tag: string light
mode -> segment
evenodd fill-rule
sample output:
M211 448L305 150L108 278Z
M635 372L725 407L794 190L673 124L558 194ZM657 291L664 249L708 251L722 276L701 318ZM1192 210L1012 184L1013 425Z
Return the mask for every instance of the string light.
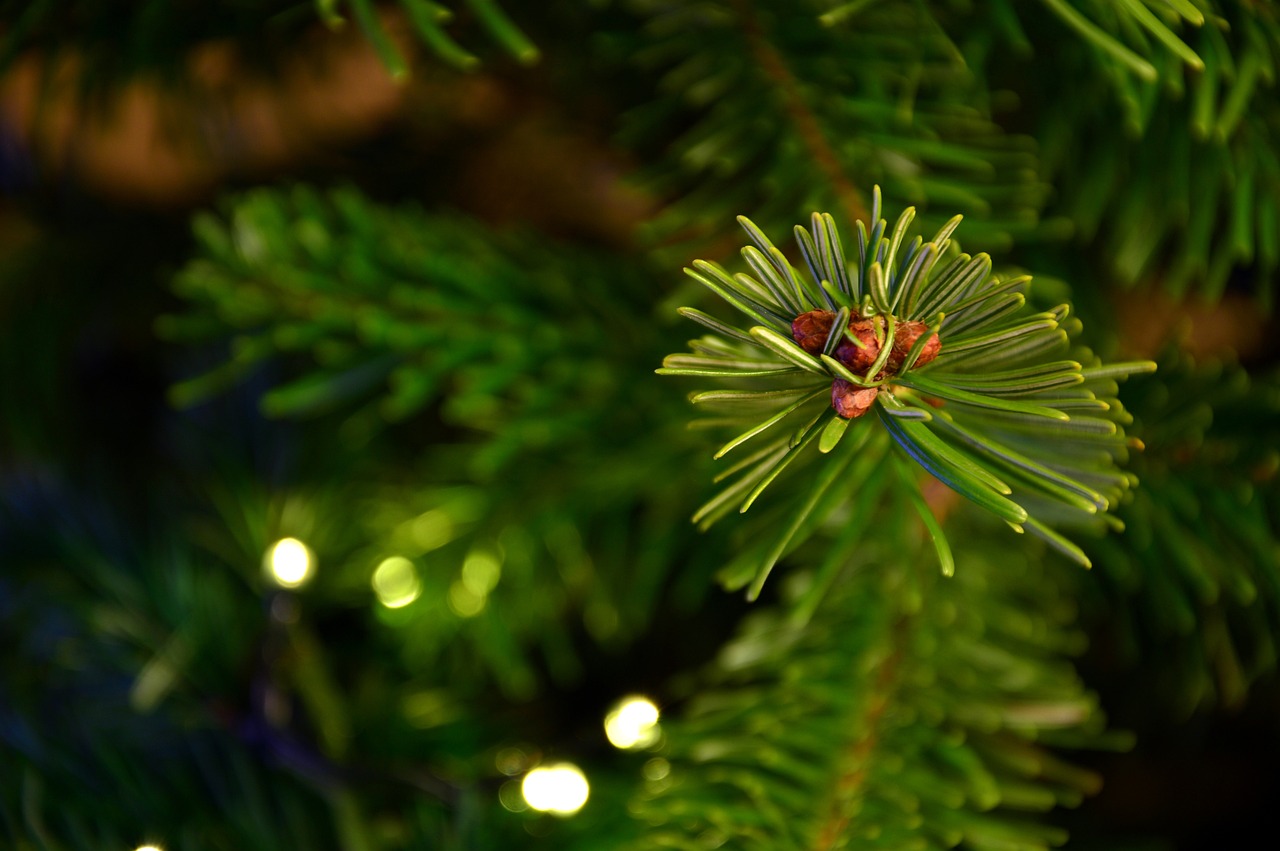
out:
M526 774L521 785L522 795L530 807L536 810L567 816L577 813L589 798L589 785L585 776L580 769L570 763L560 763L535 769Z
M607 714L604 723L605 733L611 744L620 749L637 749L647 747L656 743L660 737L659 718L659 710L653 702L644 697L635 696L624 699Z
M313 572L314 560L311 550L303 543L295 538L289 537L276 542L270 549L266 560L269 571L278 584L287 588L297 588L308 580Z
M412 561L400 556L393 556L382 561L375 570L372 577L372 586L382 605L392 609L404 607L418 598L421 591L421 586Z

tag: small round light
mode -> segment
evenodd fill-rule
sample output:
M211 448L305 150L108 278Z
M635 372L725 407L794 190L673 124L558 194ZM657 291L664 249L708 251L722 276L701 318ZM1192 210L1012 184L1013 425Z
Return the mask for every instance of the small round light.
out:
M151 844L147 844L138 847L135 851L163 851L160 847Z
M561 763L535 769L526 774L521 785L522 796L532 809L562 815L573 815L581 809L589 797L589 785L585 776L576 766L568 763Z
M268 552L267 565L272 576L279 585L288 588L295 588L305 583L313 572L314 560L310 549L300 541L292 537L282 539L274 544Z
M605 718L604 725L606 736L615 747L622 749L635 749L647 747L656 743L661 735L658 725L659 711L656 705L646 698L640 697L629 697L620 702Z
M402 608L417 599L421 591L421 586L413 563L406 558L399 556L393 556L382 561L375 570L372 577L372 586L381 603L388 608Z

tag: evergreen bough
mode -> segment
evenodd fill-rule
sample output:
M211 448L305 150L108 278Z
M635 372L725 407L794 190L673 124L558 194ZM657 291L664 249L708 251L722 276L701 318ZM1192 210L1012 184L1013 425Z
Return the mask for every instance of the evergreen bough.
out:
M777 558L811 513L832 506L824 491L847 477L846 469L864 451L878 458L884 451L868 430L882 427L897 449L962 496L999 517L1018 532L1030 531L1084 566L1091 564L1082 550L1054 529L1105 518L1131 485L1131 477L1117 468L1133 444L1123 430L1130 420L1115 396L1119 379L1156 368L1152 361L1105 364L1070 339L1081 327L1068 319L1068 305L1031 313L1022 290L1030 278L992 276L989 256L961 254L951 239L961 219L953 218L928 242L907 235L915 210L908 208L890 230L880 215L880 193L875 189L871 225L857 222L857 254L848 259L831 214L814 214L810 228L795 227L796 243L806 265L803 273L748 219L739 219L754 243L741 251L753 274L731 274L714 262L698 261L686 272L755 323L744 330L691 307L680 312L716 333L691 343L693 354L666 357L661 374L737 380L732 388L694 393L692 402L718 415L704 425L749 425L716 452L717 459L743 446L745 457L720 475L733 481L694 515L695 522L712 523L736 507L744 513L791 464L816 452L829 456L810 478L809 494L786 526L777 549L758 568L749 592L754 598ZM952 555L941 528L926 509L920 513L932 533L944 574L952 573ZM874 418L858 419L874 406Z

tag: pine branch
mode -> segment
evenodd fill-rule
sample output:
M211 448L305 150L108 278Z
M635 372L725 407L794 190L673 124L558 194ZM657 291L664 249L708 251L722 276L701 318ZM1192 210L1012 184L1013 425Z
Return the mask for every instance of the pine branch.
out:
M1253 290L1266 310L1272 305L1280 254L1280 167L1272 141L1280 130L1280 103L1274 95L1275 69L1280 52L1280 20L1270 6L1241 2L1167 4L1134 1L1121 3L1075 3L1089 14L1088 42L1045 38L1035 41L1036 60L1062 69L1058 75L1032 75L1028 102L1042 104L1039 132L1045 174L1060 191L1060 208L1086 242L1102 242L1110 271L1126 286L1154 279L1178 297L1194 292L1211 301L1219 299L1231 279ZM1075 7L1056 0L1051 5L1061 14ZM1169 28L1181 19L1185 42ZM1018 12L1030 20L1034 8L1021 4ZM1092 49L1100 43L1116 46L1105 53ZM1097 140L1096 144L1080 145L1081 138ZM1122 49L1130 59L1115 58Z
M793 121L798 135L835 190L846 217L854 221L870 218L862 196L849 178L811 108L807 103L798 81L778 50L771 44L749 0L734 0L733 4L746 36L748 43L760 66L781 92L784 108Z
M842 576L812 618L801 627L783 611L763 610L729 644L679 721L664 723L670 772L642 792L633 806L650 825L645 847L694 848L712 841L743 849L943 848L956 846L1046 848L1065 839L1062 831L1027 820L1022 814L1077 803L1097 786L1097 777L1064 764L1035 740L1096 741L1101 719L1063 657L1081 644L1070 631L1071 608L1058 585L1025 555L988 541L965 550L954 580L922 568L907 539L899 502L879 514L877 537L841 553Z
M689 241L705 240L736 210L750 208L765 229L785 226L799 211L834 208L858 215L863 207L858 189L880 182L893 188L895 203L935 204L963 210L976 218L970 235L988 246L1008 246L1012 235L1033 232L1043 193L1030 140L1006 134L991 121L990 93L983 91L927 7L903 4L873 4L849 24L822 18L826 5L737 0L691 5L666 0L646 0L635 4L646 17L647 39L634 50L647 67L662 75L655 98L632 114L625 140L642 149L657 135L664 139L647 174L655 194L673 199L653 226L654 235L683 254Z
M624 388L617 370L635 369L626 347L650 351L653 344L633 319L645 309L645 280L605 257L554 246L529 235L495 237L480 226L456 216L428 216L412 208L382 209L351 190L323 196L304 187L291 192L259 191L228 203L224 217L202 216L195 223L205 257L192 262L175 280L175 289L194 304L192 312L165 318L158 327L165 337L190 342L236 331L230 360L210 372L177 385L171 395L178 405L192 405L242 380L263 362L281 356L299 357L315 365L302 376L270 391L262 401L268 416L311 416L344 408L381 390L381 399L348 418L348 434L362 440L387 421L402 421L443 400L449 421L496 435L516 448L534 425L546 433L543 443L589 429L583 410L599 411Z
M814 213L811 230L794 229L809 275L799 272L751 221L739 219L755 244L742 250L755 275L731 274L716 264L698 260L687 272L755 323L746 331L687 307L683 313L717 333L692 342L694 355L669 355L659 373L736 380L735 389L695 392L692 402L721 416L708 424L733 426L740 432L716 453L717 459L750 442L758 451L722 474L736 478L693 516L696 523L710 524L736 507L743 513L785 472L793 481L812 468L811 444L828 457L795 498L796 512L755 572L748 596L756 596L769 572L799 532L841 504L868 472L846 473L854 463L880 465L887 451L881 428L897 449L959 494L1087 567L1089 558L1051 526L1098 525L1131 485L1117 467L1130 446L1122 428L1130 419L1114 396L1118 379L1155 368L1150 361L1104 365L1087 350L1068 346L1080 323L1067 323L1068 305L1029 315L1021 290L1029 279L991 277L988 256L970 257L950 249L957 216L926 244L921 237L907 241L914 210L908 208L890 232L875 191L871 228L858 222L857 259L847 259L832 217ZM939 528L933 533L944 570L950 568L950 550ZM874 410L876 426L861 418Z
M1141 665L1141 676L1163 691L1183 715L1217 704L1240 706L1255 681L1274 674L1278 650L1274 638L1280 628L1280 497L1276 446L1280 441L1280 383L1274 378L1251 377L1234 364L1196 364L1185 356L1169 356L1161 366L1161 377L1135 382L1128 395L1148 445L1133 466L1145 484L1120 511L1127 534L1091 543L1105 587L1084 587L1084 599L1094 599L1100 616L1119 626L1129 666Z
M90 86L141 73L162 72L171 77L184 75L184 63L191 49L209 40L231 38L252 46L283 35L297 35L318 17L330 29L340 29L353 19L394 77L403 77L410 72L405 58L390 36L383 16L394 7L407 18L414 36L440 60L463 71L478 67L480 59L460 44L446 28L458 11L443 3L411 0L380 4L373 0L314 0L312 9L291 0L241 0L234 2L195 4L154 3L147 0L3 0L0 4L0 22L8 23L0 37L0 71L7 69L19 54L30 51L57 52L74 51L83 63L83 81ZM506 53L524 65L537 62L539 51L494 0L466 0L464 17ZM261 49L245 51L250 55L267 55Z

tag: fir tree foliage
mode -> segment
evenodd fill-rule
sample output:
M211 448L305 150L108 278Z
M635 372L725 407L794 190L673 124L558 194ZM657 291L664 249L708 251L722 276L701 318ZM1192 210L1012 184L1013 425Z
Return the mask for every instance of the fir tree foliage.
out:
M347 434L362 439L383 423L402 421L443 400L446 421L496 435L489 449L491 468L520 446L545 444L594 427L590 417L622 390L610 365L625 360L616 355L650 346L631 318L646 307L645 281L585 252L564 252L545 240L518 234L498 238L462 216L375 205L353 190L322 192L299 186L292 190L261 190L226 201L223 215L201 214L194 223L203 256L189 264L175 280L175 290L191 303L191 310L164 318L159 329L165 337L188 342L220 338L234 330L230 359L213 370L177 385L171 395L178 405L191 405L244 379L256 367L277 356L292 356L315 366L263 396L262 408L271 417L304 417L364 404L347 418ZM611 281L608 295L592 281Z
M684 483L695 441L678 426L682 407L646 368L668 344L635 319L652 310L645 264L622 270L610 258L518 232L499 236L458 214L428 215L410 205L380 206L353 190L294 189L261 190L226 199L222 213L201 215L194 225L201 253L175 277L174 289L188 301L188 310L161 318L158 329L168 339L213 347L223 362L172 387L171 399L184 408L200 405L240 385L275 383L261 395L260 410L272 419L340 418L340 438L354 450L370 445L387 428L430 434L433 442L396 482L368 482L358 520L368 544L345 563L367 599L369 575L388 559L398 559L415 599L385 616L408 666L426 672L481 670L512 698L528 698L549 679L570 684L582 670L569 623L584 623L594 642L617 649L646 627L674 565L681 565L684 606L700 598L721 550L682 522ZM657 434L675 451L659 459L643 448Z
M631 5L643 16L645 39L636 46L637 61L660 81L652 101L633 110L623 139L645 151L655 136L667 141L655 166L647 171L649 187L673 200L649 229L687 257L688 243L720 234L724 221L746 209L767 233L790 226L797 210L836 209L849 221L868 217L862 187L883 183L893 206L928 203L970 215L969 239L986 247L1002 247L1035 231L1046 188L1039 180L1034 142L1004 131L992 119L991 101L933 12L920 3L853 3L842 11L829 2L719 0L692 4L667 0L637 0ZM946 220L925 206L925 225L936 228Z
M1028 250L1021 262L1050 265L1074 252L1105 272L1084 280L1095 290L1156 278L1177 295L1250 287L1265 307L1277 264L1276 9L1252 0L1068 0L886 3L863 0L633 0L643 30L614 41L577 36L626 17L609 3L582 5L374 0L167 2L160 0L0 0L0 68L22 54L72 57L85 88L186 67L194 46L233 39L246 56L281 57L316 23L361 31L397 76L410 65L392 34L401 23L442 63L463 71L500 52L527 64L538 55L511 21L538 22L559 65L535 83L575 104L639 70L650 84L623 133L665 209L645 222L654 252L606 252L496 228L452 211L378 204L358 189L252 189L197 217L194 254L173 285L187 306L159 319L165 375L220 365L174 384L152 467L104 482L49 484L69 441L99 437L99 417L47 416L59 373L76 369L86 311L114 318L61 295L36 312L14 292L48 303L48 267L79 252L72 236L16 269L0 261L2 306L23 325L2 338L4 433L18 436L0 454L0 645L13 650L0 672L0 840L20 849L338 849L550 847L1044 849L1067 838L1044 813L1094 792L1100 778L1064 762L1060 749L1120 745L1072 668L1088 625L1121 642L1154 704L1180 714L1240 701L1275 668L1280 615L1276 377L1170 357L1156 375L1118 383L1152 363L1103 364L1066 308L1028 309L1028 278L993 274L990 257L961 252L951 211L964 211L966 248ZM754 597L780 562L788 565L702 676L662 672L663 737L648 754L610 753L588 709L555 716L555 702L636 676L626 651L685 630L713 577ZM751 212L742 273L699 260L690 275L747 319L731 320L703 302L680 311L710 331L658 371L715 382L693 400L708 415L686 430L687 409L651 366L679 344L654 308L670 257L714 242L736 212ZM572 820L519 811L521 773L563 757L579 762L591 779L591 803ZM263 570L263 552L284 534L306 539L322 566L306 589L281 590ZM208 448L245 424L281 439L267 452L272 470L241 470ZM807 209L839 211L815 216L785 253L770 241ZM599 84L561 73L601 43ZM894 208L917 203L924 235L912 237L912 212L884 222L878 179ZM1065 535L1124 526L1128 533L1073 543ZM89 291L102 286L93 259L75 267ZM1064 572L1049 548L1099 569ZM113 279L142 292L157 269ZM704 432L725 431L715 471ZM816 346L797 321L830 325ZM139 507L125 494L143 486L159 496ZM202 481L176 498L174 473ZM195 422L209 428L196 440L172 438Z
M959 556L955 579L942 578L928 563L900 491L877 512L878 537L845 549L842 573L810 618L797 618L787 602L752 616L705 674L679 722L666 725L668 746L631 808L651 829L635 848L864 849L1046 849L1066 839L1062 829L1034 821L1030 815L1059 806L1074 806L1097 787L1100 779L1050 753L1045 744L1096 746L1121 743L1100 734L1103 719L1093 696L1083 689L1067 659L1083 645L1072 623L1074 607L1065 578L1024 555L1011 557L996 537L978 535ZM795 603L812 577L806 573L789 577L783 597Z
M1277 63L1280 59L1280 19L1273 4L1230 2L1171 2L1069 3L1059 0L1043 1L1080 39L1031 40L1015 24L1013 40L1064 71L1038 80L1039 99L1056 106L1043 112L1038 136L1045 177L1061 190L1055 210L1072 222L1084 240L1100 243L1119 282L1130 284L1156 279L1176 297L1193 292L1215 302L1233 280L1257 290L1265 307L1273 305L1275 278L1280 265L1280 164L1273 141L1280 135L1280 101L1275 92ZM1030 15L1030 4L1002 4L1000 15L1006 22Z
M1144 483L1119 511L1127 529L1123 540L1112 538L1090 542L1087 548L1101 566L1099 584L1081 591L1087 600L1105 589L1105 611L1114 624L1128 665L1143 663L1143 672L1184 715L1219 704L1239 706L1254 683L1275 671L1277 660L1276 634L1280 627L1280 488L1280 385L1274 376L1251 376L1235 363L1218 361L1198 363L1187 355L1166 356L1158 376L1134 382L1127 398L1149 447L1133 464Z
M403 76L409 72L408 61L392 41L378 9L399 7L415 37L442 62L463 70L476 69L481 59L449 30L456 17L466 18L469 30L479 30L483 35L468 34L465 43L487 40L524 65L536 62L540 53L495 0L467 0L461 3L440 3L429 0L402 0L397 4L380 4L372 0L313 0L309 3L286 0L221 0L212 3L158 2L151 0L5 0L0 3L0 19L11 23L0 36L0 70L6 67L24 50L62 51L74 47L85 62L80 84L94 87L111 78L146 72L179 70L190 48L212 37L233 38L247 43L287 39L318 19L333 30L356 24L394 76Z
M832 215L814 213L811 229L795 227L796 242L807 268L802 272L748 219L739 220L754 242L741 253L754 274L728 272L717 264L698 260L687 272L754 323L745 331L691 307L681 312L715 332L691 343L693 354L667 356L660 374L719 378L737 382L729 389L695 392L692 401L715 416L704 425L749 426L722 446L716 458L735 452L743 458L722 474L733 481L696 513L694 521L712 523L735 508L743 513L792 464L815 454L831 456L824 471L810 474L814 494L792 523L797 528L825 502L823 493L868 440L867 428L883 428L901 452L957 492L1020 531L1030 531L1086 567L1089 558L1052 527L1081 525L1107 515L1130 487L1131 477L1117 468L1133 444L1123 432L1130 419L1115 396L1119 379L1155 368L1154 362L1105 364L1070 339L1081 329L1065 305L1037 314L1025 309L1024 277L993 277L988 255L963 255L951 240L960 218L950 220L929 242L908 236L915 210L907 209L891 229L881 215L877 188L870 227L858 222L856 257L847 257ZM817 342L801 341L802 322L817 311L833 317ZM944 572L951 573L951 554L940 529L933 530ZM765 563L751 586L754 597L773 562ZM846 411L848 393L861 398L860 410ZM855 332L856 323L869 321L875 331ZM874 417L856 418L874 404ZM845 441L856 446L836 452Z

